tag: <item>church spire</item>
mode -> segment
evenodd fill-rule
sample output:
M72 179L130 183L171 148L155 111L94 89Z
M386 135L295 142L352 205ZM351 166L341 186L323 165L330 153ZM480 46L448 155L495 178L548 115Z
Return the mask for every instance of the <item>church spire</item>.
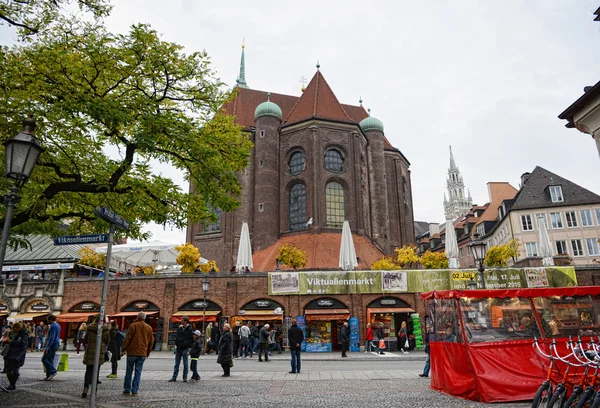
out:
M451 145L449 146L450 152L450 169L456 169L456 166L453 154Z
M448 170L447 183L448 199L446 199L446 195L444 193L444 207L446 219L453 220L469 211L472 206L473 201L469 190L465 188L462 176L455 162L451 146L450 147L450 165Z
M238 79L236 81L238 87L243 88L248 88L245 77L245 46L243 42L242 47L242 49L240 66L240 70Z

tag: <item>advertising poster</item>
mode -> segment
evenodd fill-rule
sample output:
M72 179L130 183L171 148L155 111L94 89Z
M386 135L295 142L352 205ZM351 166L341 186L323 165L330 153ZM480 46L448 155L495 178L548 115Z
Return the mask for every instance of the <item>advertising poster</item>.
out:
M359 321L357 317L353 316L349 319L350 339L350 352L360 352L360 334Z
M467 289L471 278L477 282L479 287L482 287L481 275L476 269L456 270L414 270L380 271L320 272L269 272L269 295L286 295L309 294L321 295L330 294L372 293L418 293L436 290ZM484 273L486 289L506 289L536 287L560 287L577 286L577 282L574 267L563 267L518 268L486 269Z
M306 323L305 316L297 316L296 319L297 327L301 329L302 330L304 339L306 339ZM304 352L306 351L306 343L304 340L301 345L301 351Z

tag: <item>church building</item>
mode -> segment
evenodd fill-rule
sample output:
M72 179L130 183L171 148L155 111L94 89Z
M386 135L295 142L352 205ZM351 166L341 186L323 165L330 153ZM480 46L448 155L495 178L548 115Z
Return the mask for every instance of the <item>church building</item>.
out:
M187 226L187 241L198 247L203 257L216 260L221 270L228 270L235 265L242 223L248 222L252 246L254 271L272 271L278 267L276 259L283 244L291 243L307 252L308 261L305 269L338 269L342 224L347 219L350 225L360 269L368 269L373 262L383 256L392 254L395 248L414 243L414 229L410 163L398 148L392 146L385 135L383 123L368 113L363 107L340 103L317 65L316 72L299 97L252 89L246 84L244 48L242 58L236 98L222 107L224 111L234 116L254 143L249 165L238 177L242 185L241 206L235 211L225 214L216 209L220 221L213 224Z

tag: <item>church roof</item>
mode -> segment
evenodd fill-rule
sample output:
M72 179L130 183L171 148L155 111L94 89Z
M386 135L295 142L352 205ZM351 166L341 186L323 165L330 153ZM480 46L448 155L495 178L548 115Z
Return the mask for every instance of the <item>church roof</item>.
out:
M351 118L341 105L325 79L318 69L306 89L296 103L289 114L285 121L285 125L289 125L310 119L324 119L344 122L357 123L357 121Z
M307 254L307 266L303 269L332 269L339 270L339 255L341 240L341 233L326 233L314 234L308 232L297 235L292 235L280 238L279 240L270 246L253 254L254 272L272 271L276 269L276 259L279 254L279 248L285 244L293 244L298 248L304 250ZM353 234L352 237L359 263L357 270L369 270L372 263L384 256L369 240L367 237ZM281 269L291 269L284 266L280 266Z

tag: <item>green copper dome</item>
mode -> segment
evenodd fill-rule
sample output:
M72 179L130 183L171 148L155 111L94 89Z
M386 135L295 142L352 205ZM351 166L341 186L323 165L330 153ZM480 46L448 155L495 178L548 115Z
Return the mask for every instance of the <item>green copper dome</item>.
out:
M359 125L362 131L365 132L369 130L378 130L382 132L384 132L384 126L382 122L378 119L371 116L370 115L370 108L369 110L369 116L361 121Z
M255 111L254 116L256 121L259 117L266 116L273 116L277 117L281 122L282 118L282 111L278 105L270 101L270 93L267 93L268 100L258 105Z

